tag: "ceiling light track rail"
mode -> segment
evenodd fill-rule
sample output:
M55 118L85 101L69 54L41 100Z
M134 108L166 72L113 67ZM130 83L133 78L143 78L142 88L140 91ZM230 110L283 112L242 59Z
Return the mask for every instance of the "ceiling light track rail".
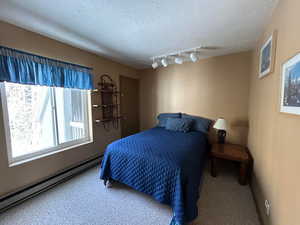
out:
M190 62L188 61L194 62L198 61L201 51L205 49L214 49L211 47L199 46L197 47L191 48L170 53L162 55L151 57L152 63L152 68L155 69L161 66L166 67L171 64L182 64L185 62Z

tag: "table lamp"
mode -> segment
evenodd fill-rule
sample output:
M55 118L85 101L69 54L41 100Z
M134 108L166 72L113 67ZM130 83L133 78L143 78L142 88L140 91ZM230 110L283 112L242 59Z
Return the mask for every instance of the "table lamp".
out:
M226 135L227 126L226 122L224 118L218 118L213 127L214 128L218 130L218 142L219 144L223 144L225 143L225 139Z

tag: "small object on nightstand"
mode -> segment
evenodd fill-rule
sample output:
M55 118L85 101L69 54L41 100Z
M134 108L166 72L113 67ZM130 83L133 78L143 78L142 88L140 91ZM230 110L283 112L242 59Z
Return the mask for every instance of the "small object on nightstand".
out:
M251 171L253 160L247 148L239 145L229 144L221 144L217 143L219 144L213 144L211 152L211 175L214 177L218 176L217 175L217 161L218 159L222 159L239 162L240 166L239 183L242 185L246 185Z
M218 142L219 144L223 144L225 143L225 139L226 135L227 126L226 122L224 118L218 118L216 122L213 127L214 128L218 130Z

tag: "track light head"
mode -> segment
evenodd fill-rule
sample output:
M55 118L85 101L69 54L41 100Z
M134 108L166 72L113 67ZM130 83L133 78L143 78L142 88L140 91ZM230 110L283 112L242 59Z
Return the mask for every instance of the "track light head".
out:
M159 66L158 62L154 61L152 65L152 68L155 69Z
M190 55L190 57L191 61L196 62L198 59L198 57L196 53L194 52L193 51Z
M179 56L176 56L174 61L175 61L176 64L182 64L183 62L183 58Z
M168 65L168 62L166 58L163 58L161 61L162 65L165 67L169 66Z

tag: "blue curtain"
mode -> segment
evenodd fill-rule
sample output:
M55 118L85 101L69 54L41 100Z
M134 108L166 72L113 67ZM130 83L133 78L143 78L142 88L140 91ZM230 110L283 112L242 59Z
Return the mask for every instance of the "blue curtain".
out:
M47 58L5 47L0 46L0 82L4 81L22 84L41 85L46 86L70 88L81 89L93 89L93 81L91 73L91 68L81 66Z

